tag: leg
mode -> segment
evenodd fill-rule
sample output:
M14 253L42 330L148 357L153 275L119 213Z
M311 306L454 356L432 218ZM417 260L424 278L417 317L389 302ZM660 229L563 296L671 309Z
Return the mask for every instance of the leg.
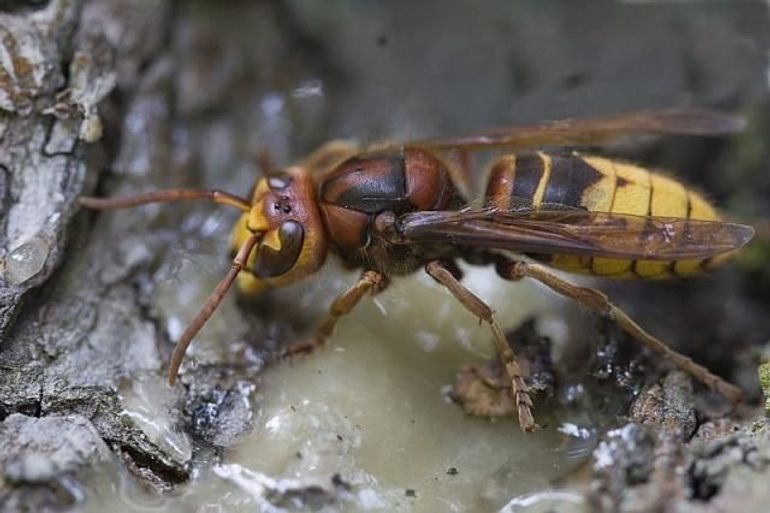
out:
M497 323L489 306L458 281L451 271L448 265L439 261L432 261L426 265L426 272L438 282L446 287L459 302L468 310L490 326L497 351L500 359L512 383L512 395L516 405L521 429L528 432L534 431L536 425L531 413L532 401L528 394L528 386L524 380L524 374L518 362L514 353Z
M364 271L356 283L337 297L332 304L326 317L317 327L312 341L308 343L298 344L287 348L283 356L288 357L298 354L304 354L309 353L325 343L325 342L333 332L339 318L351 312L354 308L369 291L375 294L383 290L388 284L387 276L375 271Z
M528 263L521 261L511 261L503 260L497 264L498 274L505 279L517 281L525 277L533 278L541 282L556 292L614 320L617 324L645 346L670 361L678 368L688 373L712 389L719 392L733 402L739 402L742 398L742 390L710 372L709 370L670 348L663 342L649 334L622 310L611 302L606 295L595 289L574 285L560 278L541 265Z

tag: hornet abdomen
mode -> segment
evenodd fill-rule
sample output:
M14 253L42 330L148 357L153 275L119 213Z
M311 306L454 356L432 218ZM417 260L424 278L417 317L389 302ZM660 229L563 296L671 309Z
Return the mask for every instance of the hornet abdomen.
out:
M506 155L492 163L485 196L485 204L502 209L527 209L578 208L590 211L646 216L674 217L684 219L719 220L717 212L700 194L685 187L681 182L638 166L620 161L580 154L551 154L539 152L517 155ZM652 261L554 254L550 255L529 255L554 267L567 271L616 278L666 278L693 274L725 257L704 260Z

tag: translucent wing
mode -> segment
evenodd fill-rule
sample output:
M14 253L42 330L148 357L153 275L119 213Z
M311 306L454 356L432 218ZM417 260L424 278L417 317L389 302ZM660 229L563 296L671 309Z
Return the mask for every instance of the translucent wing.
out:
M514 251L520 253L590 255L600 257L670 261L688 259L705 259L740 248L754 236L754 229L750 226L726 222L660 217L649 217L575 210L504 211L480 208L455 211L427 211L405 214L397 219L395 227L401 242L439 242L467 246Z
M654 110L606 116L569 119L498 129L467 136L418 140L408 142L404 146L431 149L481 150L499 147L520 148L546 146L571 146L604 143L634 134L690 135L699 136L715 136L738 132L744 128L745 122L741 117L710 110L689 108L691 109L674 109Z

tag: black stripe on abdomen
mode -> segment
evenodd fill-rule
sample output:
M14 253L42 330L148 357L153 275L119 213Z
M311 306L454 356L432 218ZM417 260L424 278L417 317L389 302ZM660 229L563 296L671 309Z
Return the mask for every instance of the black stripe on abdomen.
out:
M544 172L544 163L542 158L539 154L530 153L532 154L517 155L516 160L515 173L515 177L511 193L511 197L523 198L531 201L533 198Z
M590 165L578 155L569 155L565 156L551 156L551 170L550 177L545 189L543 203L550 204L557 204L577 207L581 206L581 200L585 191L604 177L602 173Z

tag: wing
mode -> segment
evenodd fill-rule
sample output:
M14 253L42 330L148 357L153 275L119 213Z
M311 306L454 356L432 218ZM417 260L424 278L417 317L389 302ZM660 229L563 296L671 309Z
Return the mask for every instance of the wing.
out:
M402 242L439 242L492 249L508 250L520 253L590 255L600 257L665 261L708 258L740 248L754 236L754 229L750 226L733 223L676 218L638 216L577 210L573 211L502 211L495 209L468 209L459 211L414 212L400 216L395 224Z
M663 109L597 117L569 119L493 130L467 136L418 140L408 142L404 146L417 148L440 149L479 150L501 147L516 148L547 146L571 146L604 143L634 134L690 135L699 136L717 136L737 132L743 129L745 125L744 119L733 115L705 109Z

